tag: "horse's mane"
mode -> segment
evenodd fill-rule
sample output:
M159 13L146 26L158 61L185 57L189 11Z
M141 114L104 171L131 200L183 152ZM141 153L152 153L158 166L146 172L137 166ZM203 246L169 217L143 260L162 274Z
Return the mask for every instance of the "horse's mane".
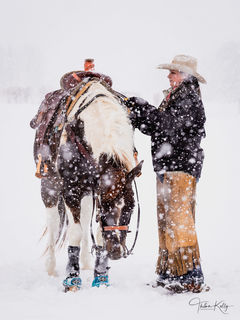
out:
M92 82L86 93L82 96L79 99L71 111L68 116L68 123L74 120L75 115L81 107L81 104L85 105L98 95L100 96L90 103L86 109L80 113L78 117L84 122L84 130L85 132L84 137L86 141L91 147L94 158L98 161L102 154L106 154L110 158L115 158L125 165L128 170L131 170L134 166L133 147L133 130L129 120L127 110L121 103L110 89L109 90L98 80Z

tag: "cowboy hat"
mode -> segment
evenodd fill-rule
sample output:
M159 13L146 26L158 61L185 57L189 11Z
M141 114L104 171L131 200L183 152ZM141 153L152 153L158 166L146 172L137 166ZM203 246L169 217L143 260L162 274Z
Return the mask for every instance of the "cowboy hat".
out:
M206 81L201 75L197 73L197 59L193 57L186 55L179 55L175 56L170 64L161 64L156 68L163 69L173 70L186 73L192 75L197 78L200 82L205 83L206 83Z

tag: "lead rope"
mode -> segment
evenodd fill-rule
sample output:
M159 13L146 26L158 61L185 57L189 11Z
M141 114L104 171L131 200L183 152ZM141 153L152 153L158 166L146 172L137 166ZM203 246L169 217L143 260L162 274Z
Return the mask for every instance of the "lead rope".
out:
M135 179L133 179L136 193L137 202L138 206L138 212L137 225L135 237L133 244L130 250L129 251L126 245L125 246L126 253L125 258L131 254L132 254L134 248L138 237L140 221L140 205L138 192L137 185Z
M92 224L95 208L95 202L96 202L95 198L95 194L94 190L92 190L92 194L93 204L92 213L90 225L90 231L92 242L91 254L93 255L93 253L97 246L96 247L96 243L92 228Z

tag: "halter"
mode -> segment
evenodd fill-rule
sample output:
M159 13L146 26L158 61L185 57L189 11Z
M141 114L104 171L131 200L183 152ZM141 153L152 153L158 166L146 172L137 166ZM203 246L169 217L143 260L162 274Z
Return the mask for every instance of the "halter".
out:
M140 205L138 191L136 182L133 179L134 183L137 201L138 209L137 224L135 236L133 243L130 250L129 250L125 244L124 248L125 252L124 253L124 258L126 258L131 254L132 254L134 248L138 237L140 221ZM93 197L92 195L93 203L92 215L91 217L90 228L92 243L92 247L91 252L93 255L93 251L96 250L97 247L95 239L93 232L92 225L93 218L95 210L97 196L93 190ZM129 226L128 225L124 225L120 226L104 226L102 232L113 231L117 230L121 231L125 231L130 232L132 231L129 231Z

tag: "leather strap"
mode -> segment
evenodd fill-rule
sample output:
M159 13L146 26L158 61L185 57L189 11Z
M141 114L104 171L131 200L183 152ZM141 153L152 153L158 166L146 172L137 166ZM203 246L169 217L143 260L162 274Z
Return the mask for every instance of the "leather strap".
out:
M85 110L88 106L98 98L101 97L106 97L106 95L102 94L98 94L95 96L89 101L84 105L83 106L84 101L85 103L86 97L80 105L78 110L75 115L75 119L77 119L77 118L81 112Z
M103 229L105 231L111 231L115 230L128 231L129 227L126 225L122 225L124 226L104 226Z
M40 168L41 168L42 159L42 155L40 154L38 154L38 160L35 176L38 178L42 178L41 172Z
M77 145L79 151L92 165L97 167L97 165L94 159L89 153L84 146L80 141L79 139L75 134L73 130L70 125L69 123L65 128L68 135L71 140L72 143Z
M87 89L92 85L93 81L89 81L77 94L75 97L75 98L69 107L67 111L67 116L69 115L76 103L81 96L82 95L86 92Z

